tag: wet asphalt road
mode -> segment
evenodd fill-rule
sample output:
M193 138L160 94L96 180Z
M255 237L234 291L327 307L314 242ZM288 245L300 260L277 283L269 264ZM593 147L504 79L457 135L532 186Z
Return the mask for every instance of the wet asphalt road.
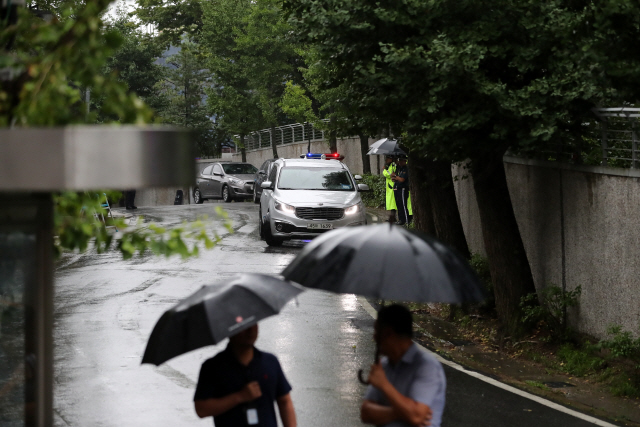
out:
M198 350L171 360L160 367L140 364L146 341L156 321L164 311L202 286L239 272L280 273L300 250L302 242L287 244L280 248L269 248L257 235L257 205L246 203L224 204L236 232L229 234L213 216L217 203L139 209L137 213L165 226L175 225L208 213L210 223L224 239L211 251L201 251L200 257L184 261L176 257L168 259L151 256L124 261L116 251L99 255L92 252L65 255L59 262L56 273L55 322L55 426L179 426L212 425L211 419L201 420L194 413L192 399L201 363L222 349L226 343ZM277 355L293 388L292 395L300 426L361 426L358 415L361 396L364 390L355 377L357 369L370 365L374 348L371 339L373 321L353 295L340 296L313 291L300 294L298 307L293 301L279 315L261 322L257 347ZM594 425L507 392L447 367L448 384L447 403L443 426L564 426L573 427Z
M176 257L168 259L151 256L124 261L118 253L73 255L65 256L59 263L56 274L55 373L55 426L178 426L211 425L213 421L198 419L193 409L192 399L201 363L222 349L225 344L198 350L172 360L158 368L139 364L147 339L156 321L164 311L202 286L239 272L280 273L302 247L302 243L272 249L259 239L257 232L257 204L233 203L224 206L233 222L234 234L227 234L221 226L215 227L224 239L213 250L201 252L200 257L183 261ZM371 338L373 321L359 306L354 296L339 296L318 292L305 292L298 297L299 307L292 301L280 315L261 322L257 347L277 354L293 389L292 394L301 426L358 426L359 398L363 391L355 376L358 368L369 363L373 353ZM207 203L203 205L139 209L138 213L164 225L180 224L184 219L195 219L198 215L209 214L212 221L216 204Z

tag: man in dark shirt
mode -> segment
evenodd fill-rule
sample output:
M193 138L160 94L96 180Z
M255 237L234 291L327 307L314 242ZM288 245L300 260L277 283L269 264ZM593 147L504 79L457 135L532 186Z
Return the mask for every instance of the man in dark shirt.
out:
M201 418L213 416L216 427L260 426L265 427L277 427L274 400L277 404L284 427L296 427L296 415L290 395L291 388L275 355L263 352L254 347L259 328L255 325L230 338L227 348L212 358L204 362L201 369L194 399L196 413Z
M395 172L392 176L392 178L395 183L394 188L394 192L398 215L398 225L404 225L410 222L409 212L407 204L409 195L409 177L406 157L398 158L398 166Z

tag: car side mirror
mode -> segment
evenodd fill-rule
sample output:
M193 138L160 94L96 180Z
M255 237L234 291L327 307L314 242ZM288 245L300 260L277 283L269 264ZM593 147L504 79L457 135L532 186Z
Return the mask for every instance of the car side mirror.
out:
M214 176L223 176L223 174L221 173L213 173Z
M257 172L259 173L257 174L261 175L265 175L266 173L265 171L261 170Z
M363 179L361 175L355 175L354 178L356 180L361 180Z
M265 181L261 183L261 188L266 189L272 189L272 182L270 181Z
M370 191L370 187L366 184L358 184L358 191L361 192L366 192Z

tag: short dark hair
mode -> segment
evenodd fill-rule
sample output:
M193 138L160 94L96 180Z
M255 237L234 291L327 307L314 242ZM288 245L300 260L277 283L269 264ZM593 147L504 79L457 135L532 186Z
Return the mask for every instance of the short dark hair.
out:
M385 327L391 328L398 335L410 338L413 336L413 321L411 312L404 306L397 304L394 304L382 307L378 312L377 322L380 330Z

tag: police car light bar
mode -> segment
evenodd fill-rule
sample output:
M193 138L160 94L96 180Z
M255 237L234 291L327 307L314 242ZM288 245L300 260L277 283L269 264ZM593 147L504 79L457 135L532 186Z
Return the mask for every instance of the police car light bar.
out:
M327 153L323 154L319 153L307 153L305 157L308 159L313 159L334 160L343 160L344 156L338 153Z

